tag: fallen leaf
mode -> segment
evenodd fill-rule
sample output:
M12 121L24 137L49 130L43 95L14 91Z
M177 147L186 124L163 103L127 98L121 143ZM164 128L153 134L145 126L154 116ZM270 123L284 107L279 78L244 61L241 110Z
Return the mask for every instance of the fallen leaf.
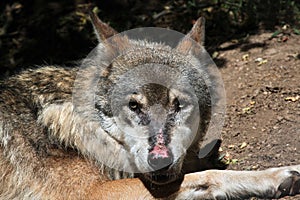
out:
M282 32L278 30L276 31L272 34L271 38L273 38L280 34Z
M238 159L232 159L230 163L232 164L236 164L238 161Z
M253 166L252 165L252 169L258 169L259 166L257 165Z
M242 109L243 113L250 113L252 107L246 107Z
M289 27L288 23L287 25L286 23L282 28L283 30L287 30Z
M263 58L259 58L261 57L257 58L256 57L255 62L259 62L263 61Z
M245 148L247 145L246 141L245 143L244 141L240 146L241 149Z
M286 101L290 101L294 102L300 99L300 96L298 95L295 97L286 97L285 99Z
M295 34L300 35L300 30L296 28L293 29L293 30Z
M268 62L268 60L266 59L261 61L258 63L258 67L259 66Z
M212 58L217 58L219 55L220 54L216 51L212 54Z
M246 54L242 56L242 60L244 61L248 61L249 59L249 54Z

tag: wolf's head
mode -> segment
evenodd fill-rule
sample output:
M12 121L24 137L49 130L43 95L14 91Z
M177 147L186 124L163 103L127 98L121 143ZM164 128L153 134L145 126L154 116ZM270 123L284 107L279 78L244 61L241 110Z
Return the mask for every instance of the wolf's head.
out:
M87 66L89 73L95 73L95 77L96 86L90 90L94 93L91 97L96 104L91 106L95 109L96 119L99 119L101 127L127 154L124 158L116 156L117 162L129 164L130 168L141 174L153 183L164 184L175 180L182 172L185 163L191 163L190 159L196 158L211 116L211 95L209 91L211 83L205 70L206 64L201 58L202 54L205 50L203 46L204 31L203 18L199 19L188 34L178 40L175 46L165 44L161 42L131 38L130 34L120 34L103 22L95 14L91 16L96 34L100 42L93 55L82 64ZM146 29L142 35L150 32L154 29ZM152 32L160 36L166 32L154 32ZM106 148L115 148L105 143ZM186 156L193 153L193 156Z

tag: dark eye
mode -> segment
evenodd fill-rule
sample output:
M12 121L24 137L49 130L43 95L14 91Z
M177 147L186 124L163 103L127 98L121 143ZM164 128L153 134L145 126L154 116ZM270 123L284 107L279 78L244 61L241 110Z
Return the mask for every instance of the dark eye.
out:
M129 107L132 111L136 111L139 107L139 104L135 101L130 101L128 105Z
M182 106L177 98L176 97L173 101L173 106L176 112L180 111L180 109L184 106Z

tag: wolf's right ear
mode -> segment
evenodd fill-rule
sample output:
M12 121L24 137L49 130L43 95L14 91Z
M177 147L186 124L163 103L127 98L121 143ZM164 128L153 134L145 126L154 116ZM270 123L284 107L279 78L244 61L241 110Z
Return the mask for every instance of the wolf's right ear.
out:
M114 35L118 34L118 32L116 31L111 27L107 24L101 21L96 14L92 11L90 11L90 16L92 23L95 32L99 42L101 42L108 38L113 36Z
M193 45L193 43L191 40L191 39L198 43L199 45L204 46L205 36L205 19L204 17L200 17L195 23L190 31L180 42L177 47L177 50L181 51L183 53L188 53L191 49Z
M120 34L107 24L101 21L95 13L91 11L90 15L95 32L99 42L103 44L107 51L107 53L111 53L112 57L118 55L129 47L129 41L127 36L125 35Z
M199 44L203 46L204 46L205 40L205 18L203 17L199 17L188 34L187 33L187 37L189 37L196 41Z

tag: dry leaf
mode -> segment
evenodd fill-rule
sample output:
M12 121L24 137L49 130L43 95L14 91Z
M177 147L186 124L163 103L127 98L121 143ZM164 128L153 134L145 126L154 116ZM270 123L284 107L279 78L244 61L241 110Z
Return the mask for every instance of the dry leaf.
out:
M261 57L257 58L256 57L255 62L259 63L258 64L258 66L259 66L268 62L268 60L267 59L259 58Z
M251 109L251 107L246 107L242 109L243 113L249 113Z
M230 163L232 164L236 164L238 161L238 159L232 159Z
M240 146L241 149L245 148L247 145L246 141L245 143L244 141Z
M242 56L242 60L244 61L248 61L249 59L249 54L246 54Z
M294 102L300 99L300 96L298 95L295 97L286 97L285 99L286 101L290 101Z

